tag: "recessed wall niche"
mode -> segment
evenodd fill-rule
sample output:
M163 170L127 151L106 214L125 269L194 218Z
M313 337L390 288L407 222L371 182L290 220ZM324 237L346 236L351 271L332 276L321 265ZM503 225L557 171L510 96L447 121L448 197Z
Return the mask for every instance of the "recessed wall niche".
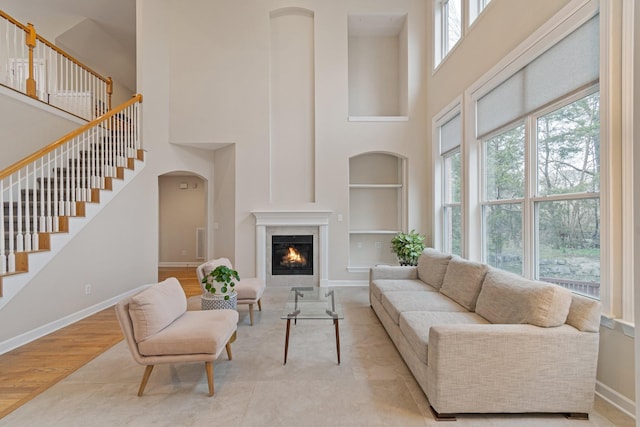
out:
M271 202L280 203L304 203L315 202L315 69L314 12L305 9L289 7L270 12L270 176Z
M367 120L406 120L408 115L408 57L407 14L378 14L374 15L348 14L348 69L349 91L349 117L350 121Z

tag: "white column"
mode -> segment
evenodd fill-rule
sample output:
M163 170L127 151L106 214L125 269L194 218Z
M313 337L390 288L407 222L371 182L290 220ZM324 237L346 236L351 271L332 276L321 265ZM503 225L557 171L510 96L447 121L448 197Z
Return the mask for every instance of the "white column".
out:
M328 240L328 225L319 225L319 267L318 271L319 275L319 287L329 287L328 272L329 247Z
M256 225L256 268L255 270L258 278L260 278L266 281L266 225Z

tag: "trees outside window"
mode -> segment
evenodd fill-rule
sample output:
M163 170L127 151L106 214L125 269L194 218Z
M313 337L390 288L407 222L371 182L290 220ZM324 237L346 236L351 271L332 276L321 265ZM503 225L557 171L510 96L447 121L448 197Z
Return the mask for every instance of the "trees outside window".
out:
M461 0L443 0L443 9L444 13L443 26L443 50L445 56L460 39L462 35L462 27Z
M462 10L463 6L462 0L434 0L435 7L434 20L434 41L435 65L439 64L447 55L455 45L462 38L463 32Z
M599 93L595 92L577 99L571 99L552 110L528 116L522 122L483 140L483 199L482 203L483 257L492 266L520 274L532 271L536 278L558 284L593 297L599 297L600 269L600 158Z
M536 173L537 193L534 199L536 224L535 235L537 245L536 274L540 279L557 283L590 296L599 297L600 268L600 154L599 93L594 93L536 119L536 142L537 162Z
M522 224L523 205L525 192L525 126L520 124L515 127L502 132L484 141L484 170L483 237L483 245L485 261L492 266L523 275L522 262L523 257Z
M462 224L461 201L461 182L462 176L460 147L452 151L443 155L443 182L444 186L443 199L443 251L458 255L462 255Z

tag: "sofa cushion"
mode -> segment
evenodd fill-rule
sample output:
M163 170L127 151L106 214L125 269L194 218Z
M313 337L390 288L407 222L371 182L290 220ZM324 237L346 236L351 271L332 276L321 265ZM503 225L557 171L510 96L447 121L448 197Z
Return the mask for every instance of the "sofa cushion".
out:
M435 325L460 324L486 324L489 322L475 313L465 312L440 312L420 311L402 312L399 318L399 326L400 330L415 353L420 361L427 364L428 360L428 343L430 328Z
M601 311L601 304L599 301L576 294L572 294L572 298L569 312L566 321L566 323L583 332L599 332Z
M376 279L371 282L370 287L371 294L380 302L382 293L393 291L429 291L436 292L438 291L434 288L417 279L412 280L408 279L395 280L389 279Z
M474 311L477 299L484 279L489 267L485 264L469 261L456 256L449 262L440 292L451 298L470 311Z
M543 327L550 327L559 326L565 323L571 303L572 297L569 291L557 285L537 281L529 280L511 273L491 268L487 273L476 304L476 313L493 323L508 324L530 324Z
M439 289L442 285L449 262L452 255L443 253L431 248L426 248L420 256L418 260L418 278L434 288Z
M139 352L146 356L196 354L212 354L216 355L220 353L237 327L238 317L238 312L234 310L217 309L217 310L187 311L168 327L138 344Z
M179 317L186 311L187 305L186 297L183 289L177 279L172 277L162 282L153 285L133 296L130 301L129 308L135 339L138 343L159 332Z
M388 292L382 294L381 303L384 308L396 325L399 323L400 313L411 311L441 311L464 312L468 310L449 298L437 292L408 291L406 292Z

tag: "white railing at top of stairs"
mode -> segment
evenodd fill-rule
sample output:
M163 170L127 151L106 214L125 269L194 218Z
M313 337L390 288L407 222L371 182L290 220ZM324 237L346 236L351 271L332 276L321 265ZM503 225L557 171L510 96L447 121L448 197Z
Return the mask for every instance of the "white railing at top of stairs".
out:
M0 9L0 83L17 91L88 120L98 117L111 109L111 97L113 90L112 78L102 76L50 42L38 34L32 24L23 25Z
M75 216L78 202L88 202L92 200L92 190L105 188L106 183L119 175L118 168L127 168L129 160L139 158L140 143L140 111L141 95L137 95L111 111L63 137L53 143L0 172L0 276L16 272L16 254L40 250L39 234L59 231L61 217Z

